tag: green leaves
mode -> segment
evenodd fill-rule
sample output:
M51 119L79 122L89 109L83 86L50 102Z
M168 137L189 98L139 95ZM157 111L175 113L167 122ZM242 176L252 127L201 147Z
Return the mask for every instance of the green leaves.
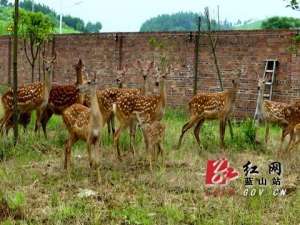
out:
M268 19L262 23L262 28L265 29L284 29L295 28L299 28L300 26L300 19L295 18L291 17L280 17L276 16Z
M47 16L39 12L28 12L22 11L20 18L20 35L23 39L30 40L30 41L35 43L36 44L40 44L50 39L52 34L54 31L54 22Z

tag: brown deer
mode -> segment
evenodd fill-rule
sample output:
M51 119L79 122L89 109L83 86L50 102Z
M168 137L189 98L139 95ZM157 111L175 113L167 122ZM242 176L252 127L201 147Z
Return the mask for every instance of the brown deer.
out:
M37 127L41 127L41 115L46 108L47 105L52 84L52 79L53 65L56 58L56 53L55 56L49 60L49 59L42 58L45 63L45 69L46 73L44 82L37 82L19 87L17 91L17 109L21 114L25 112L27 113L36 110L37 120ZM9 89L2 97L2 103L4 107L4 115L1 121L0 128L2 132L8 122L11 118L13 113L12 108L13 110L13 89Z
M48 104L46 109L41 116L41 120L43 131L46 138L47 136L47 129L46 129L48 121L49 121L53 114L60 115L62 114L63 110L75 103L79 103L83 104L84 99L84 95L79 92L78 85L82 85L86 82L88 75L85 69L85 67L81 59L79 59L78 63L73 66L76 71L76 83L73 85L54 85L50 92ZM37 130L37 127L34 129Z
M140 112L142 117L147 118L147 123L150 123L154 121L160 121L164 114L166 103L166 90L165 83L166 77L170 72L170 66L164 70L160 70L157 66L156 68L158 72L156 75L156 86L159 86L160 94L158 95L147 96L143 95L130 95L126 94L119 97L114 105L113 109L116 116L119 122L119 127L116 132L114 136L114 144L117 150L118 158L121 159L121 156L119 146L119 139L122 132L128 127L135 123L136 119L136 115L132 112ZM134 140L135 133L131 132L130 136L131 136L130 140ZM130 141L130 148L134 151L134 147ZM147 149L147 142L146 147Z
M224 149L224 140L226 125L227 122L235 102L239 84L238 85L239 76L236 80L232 80L233 88L229 89L222 92L214 93L197 93L190 101L188 105L189 106L190 118L189 120L182 128L181 134L178 142L177 149L179 149L181 145L184 134L191 128L195 125L194 132L194 136L200 148L201 144L199 135L201 127L205 120L220 120L220 147Z
M99 108L96 90L97 86L96 79L90 81L85 84L79 86L81 92L86 93L89 89L91 101L91 107L89 108L81 104L74 104L64 110L62 114L63 120L68 130L69 136L65 144L65 155L64 168L68 171L70 167L71 155L71 151L73 144L80 140L84 140L87 144L87 148L88 156L90 167L98 169L100 161L100 151L99 147L100 141L100 133L103 126L103 121L101 113ZM98 172L98 180L99 178L99 170Z
M150 169L152 172L152 158L156 161L159 154L162 156L162 161L164 165L164 151L161 145L161 141L162 142L165 135L165 125L159 121L154 121L150 123L148 123L149 119L150 121L149 114L143 114L142 112L138 112L134 111L133 113L136 115L138 122L142 129L144 139L149 162Z
M282 148L283 142L286 135L286 131L285 130L287 127L288 123L285 119L286 115L284 109L289 105L286 103L279 102L268 100L264 100L265 84L265 79L263 78L259 78L258 81L258 92L256 119L258 121L264 121L266 125L265 134L265 143L267 143L269 139L269 124L271 123L279 125L282 129L282 133L281 140L280 149Z

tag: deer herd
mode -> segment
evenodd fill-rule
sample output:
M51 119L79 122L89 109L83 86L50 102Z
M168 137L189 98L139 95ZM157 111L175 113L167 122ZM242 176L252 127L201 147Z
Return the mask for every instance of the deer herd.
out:
M128 65L117 71L116 82L119 86L103 89L97 89L97 83L96 74L91 78L87 72L81 58L74 67L76 74L76 83L67 85L52 85L53 67L56 59L56 55L50 58L43 58L46 72L43 82L37 82L19 87L17 91L17 109L19 113L18 123L23 125L25 131L30 121L32 111L36 111L35 131L39 132L42 127L45 137L47 137L47 124L53 114L61 115L68 132L68 137L65 143L65 153L64 168L69 171L72 147L79 139L86 142L90 167L98 170L100 162L101 131L106 124L109 134L113 134L113 140L118 160L122 159L119 143L121 133L128 128L130 136L130 149L135 155L135 138L138 124L142 132L146 151L148 155L150 169L152 170L152 160L161 155L164 162L164 151L162 145L166 127L162 122L166 107L166 78L175 70L170 64L158 62L137 60L134 66L143 79L143 85L140 89L124 88ZM235 103L239 87L239 81L243 71L242 69L232 81L232 87L222 92L214 93L208 93L198 92L188 103L190 116L188 121L182 128L177 147L181 146L184 135L189 129L194 127L194 136L198 145L201 146L199 134L201 127L205 120L218 120L220 124L220 147L224 149L224 138L226 125ZM258 98L258 120L266 122L265 143L269 139L269 123L276 123L282 128L281 149L285 137L290 134L290 140L286 149L290 150L300 142L300 101L289 104L272 101L264 99L264 93L265 79L259 78L258 87L259 91ZM1 135L7 134L14 125L13 120L13 91L11 89L2 95L2 105L4 109L4 114L0 122ZM149 76L153 77L159 94L149 94L149 85L147 81ZM115 130L115 118L118 122L118 126Z

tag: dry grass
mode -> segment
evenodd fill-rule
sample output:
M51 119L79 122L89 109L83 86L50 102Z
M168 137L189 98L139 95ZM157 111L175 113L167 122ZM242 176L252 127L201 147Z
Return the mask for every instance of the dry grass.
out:
M28 134L22 134L19 144L15 147L12 146L12 137L1 139L0 148L1 159L0 164L0 206L5 208L0 215L3 224L131 224L158 224L167 225L181 224L226 225L230 224L243 225L267 225L271 224L290 225L300 225L299 212L300 203L299 190L299 154L296 150L292 158L280 159L284 167L284 184L290 188L290 193L283 197L273 197L270 188L265 188L266 193L261 196L243 197L244 186L243 175L224 189L234 188L235 194L231 196L227 194L223 196L208 196L204 191L209 189L204 185L205 168L207 159L215 159L223 156L218 147L218 138L217 127L216 123L208 123L204 126L202 134L203 144L206 150L199 151L191 133L186 136L182 147L179 151L173 148L185 119L184 113L177 111L168 111L165 119L167 130L164 146L166 150L166 165L161 167L159 163L154 171L150 173L140 134L138 138L138 155L133 157L130 152L125 151L122 163L117 160L107 133L103 130L103 139L101 169L102 183L97 185L95 176L88 166L84 143L78 143L73 151L72 170L69 176L62 168L63 156L63 143L66 137L66 131L59 117L52 118L49 128L50 138L46 140L37 136L31 132L33 123ZM256 164L261 168L266 167L271 160L278 160L275 156L279 134L278 128L272 128L272 143L268 147L251 145L243 135L245 128L237 123L234 127L236 136L233 142L227 134L226 139L227 146L226 155L232 166L242 172L243 165L249 160ZM94 191L94 195L87 197L78 197L86 189ZM128 136L124 135L121 141L125 150L128 146Z

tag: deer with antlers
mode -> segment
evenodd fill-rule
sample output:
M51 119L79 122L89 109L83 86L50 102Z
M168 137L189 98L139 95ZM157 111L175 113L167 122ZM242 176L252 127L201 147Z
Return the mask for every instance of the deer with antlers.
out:
M56 53L55 56L50 59L46 59L43 55L43 60L45 64L45 69L46 73L45 77L44 82L37 82L27 85L19 87L17 91L17 108L20 113L29 112L36 110L37 120L37 127L41 127L41 115L46 108L47 105L52 84L52 79L53 65L56 59ZM13 98L13 92L10 88L2 97L2 103L4 107L4 115L1 121L0 127L1 133L12 116Z
M205 120L219 120L220 122L219 130L220 134L220 147L224 149L224 138L225 134L226 124L231 113L236 100L236 96L238 91L239 81L242 70L239 75L235 80L232 80L232 88L229 89L222 92L214 93L197 93L188 103L190 115L190 119L182 128L181 134L178 142L177 149L179 149L181 145L184 134L191 128L195 126L194 131L194 136L200 148L201 144L199 135L201 127Z
M79 92L78 85L82 85L86 82L88 75L86 71L82 60L79 59L78 63L72 66L76 71L76 83L72 85L54 85L50 92L48 104L46 109L41 116L41 120L43 131L46 138L47 136L47 129L46 131L47 124L53 114L60 115L62 114L63 110L75 103L79 103L83 104L84 99L84 95ZM37 132L38 127L34 128Z
M68 139L65 143L65 155L64 168L68 171L70 167L71 155L72 146L79 140L84 140L87 144L87 148L88 156L90 167L98 169L100 161L100 151L99 147L100 141L100 133L103 126L103 120L102 115L99 109L98 101L97 96L97 83L95 77L93 80L79 86L80 91L83 93L89 92L91 101L91 107L89 108L81 104L74 104L64 110L62 114L63 120L67 128L69 135ZM99 181L99 169L97 172L98 179Z
M120 124L114 136L114 144L117 150L118 158L121 159L121 155L119 147L119 139L122 132L129 126L135 123L136 119L136 115L132 112L140 112L142 117L147 118L147 123L150 123L154 121L160 121L164 114L166 103L166 92L165 81L167 76L170 72L171 68L170 66L163 66L166 68L162 69L156 67L157 72L156 76L156 80L155 84L159 87L160 92L159 95L151 95L147 96L143 95L124 95L117 99L117 100L113 107L114 114L115 114ZM132 131L130 135L131 136L130 140L133 139L134 141L134 134ZM134 147L130 141L130 148L134 151ZM145 138L146 144L146 149L148 144Z

